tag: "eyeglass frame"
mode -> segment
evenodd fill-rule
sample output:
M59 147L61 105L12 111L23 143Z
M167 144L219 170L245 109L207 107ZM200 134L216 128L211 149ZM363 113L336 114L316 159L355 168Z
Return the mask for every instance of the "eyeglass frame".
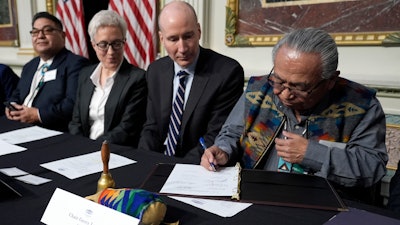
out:
M123 49L124 46L126 42L125 40L116 40L112 42L101 41L97 43L94 44L99 48L99 50L106 52L107 50L108 52L110 45L111 47L114 51L118 51L122 49ZM121 46L116 48L115 45L117 44L121 44ZM106 44L106 46L104 47L99 46L102 44Z
M273 67L267 77L267 80L270 85L275 89L279 90L279 93L283 92L286 89L293 95L297 97L301 97L304 98L308 96L314 91L318 88L319 88L322 83L328 80L329 79L321 79L318 83L308 90L302 90L283 85L284 83L288 83L287 81L283 82L276 82L271 79L271 76L274 76L275 78L275 74L273 73L274 69ZM275 86L276 84L281 86L283 88L279 88Z
M43 33L43 35L52 35L54 31L62 31L61 29L50 26L45 26L41 29L34 28L30 31L28 32L30 33L32 37L36 37L40 35L40 33Z

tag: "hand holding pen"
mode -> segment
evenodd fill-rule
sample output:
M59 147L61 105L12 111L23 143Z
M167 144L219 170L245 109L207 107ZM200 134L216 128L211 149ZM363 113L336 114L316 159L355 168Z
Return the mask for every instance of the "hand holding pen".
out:
M199 141L204 151L208 148L207 147L205 143L205 141L203 137L200 137ZM209 162L209 164L213 171L216 172L216 167L214 163L213 162Z

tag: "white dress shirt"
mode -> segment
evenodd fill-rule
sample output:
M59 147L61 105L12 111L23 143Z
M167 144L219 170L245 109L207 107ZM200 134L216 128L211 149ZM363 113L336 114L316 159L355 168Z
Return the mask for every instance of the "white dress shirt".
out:
M89 113L90 133L89 137L94 140L100 136L104 134L104 120L105 106L113 85L116 72L113 73L112 76L108 77L103 88L100 84L100 78L102 66L100 62L99 64L93 72L90 78L95 86L95 89L93 93L89 107ZM118 68L116 71L119 71L119 66Z
M28 94L24 100L23 105L27 106L28 107L32 107L32 103L38 92L38 87L42 74L41 76L42 71L41 70L44 65L47 64L48 67L52 64L53 60L53 58L49 59L50 60L45 61L41 59L40 60L38 67L34 75L32 80L29 94ZM42 76L46 76L46 72L45 74Z
M188 73L188 74L185 80L185 90L184 105L183 107L185 108L190 92L194 76L194 68L190 68L183 69L176 64L175 65L175 73L173 81L173 87L172 106L174 101L178 90L179 84L179 76L177 75L180 71L184 71Z

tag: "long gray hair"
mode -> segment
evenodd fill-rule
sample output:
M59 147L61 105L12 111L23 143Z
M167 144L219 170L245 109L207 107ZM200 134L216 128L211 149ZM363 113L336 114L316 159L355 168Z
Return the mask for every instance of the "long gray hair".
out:
M274 47L272 51L273 61L274 63L276 56L277 52L282 46L286 46L292 49L298 50L303 53L317 53L320 55L322 63L322 73L321 75L323 79L328 79L332 77L335 73L337 69L338 65L338 55L337 46L335 42L331 36L326 32L322 30L314 28L307 28L295 30L285 35Z

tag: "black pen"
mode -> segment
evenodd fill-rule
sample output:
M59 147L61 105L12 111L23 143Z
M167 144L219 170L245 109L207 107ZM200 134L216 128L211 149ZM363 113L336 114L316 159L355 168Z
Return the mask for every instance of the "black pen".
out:
M203 137L200 137L199 141L204 151L207 149L207 145L206 147L205 141ZM213 162L209 162L211 167L214 172L216 171L216 168Z

